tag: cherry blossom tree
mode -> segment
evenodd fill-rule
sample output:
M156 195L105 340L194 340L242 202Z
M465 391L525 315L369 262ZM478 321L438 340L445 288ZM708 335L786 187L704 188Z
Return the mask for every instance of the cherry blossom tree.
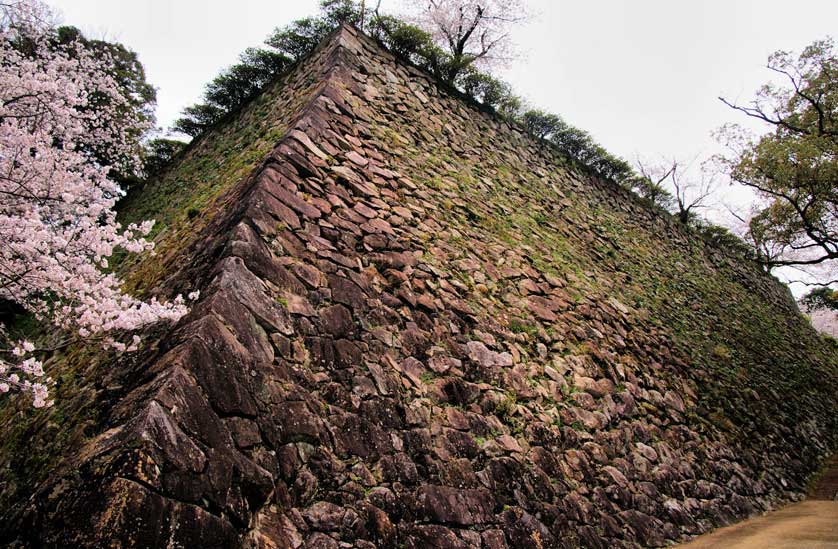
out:
M698 218L698 211L709 209L712 199L718 188L718 183L711 170L703 164L700 170L691 170L692 162L684 162L676 159L664 160L657 164L651 164L638 158L637 167L641 181L645 182L645 186L641 186L644 195L655 203L669 210L684 226L693 224Z
M418 14L415 18L417 24L431 34L435 42L447 50L451 57L447 78L449 82L454 82L459 74L471 65L487 68L511 59L511 43L509 33L509 26L526 19L526 12L522 0L413 0L409 3Z
M112 208L123 191L108 176L111 170L139 167L137 140L148 130L148 120L138 116L116 81L108 74L108 54L86 50L79 42L57 43L49 9L37 0L0 2L0 238L0 298L17 303L42 320L84 339L94 340L120 351L135 349L140 338L135 334L126 342L129 332L162 320L175 321L187 311L180 295L171 302L141 301L122 292L120 279L107 271L109 257L119 248L132 252L148 252L154 245L145 239L154 222L121 227ZM48 384L36 347L26 340L0 347L0 392L20 391L31 395L35 408L50 405ZM96 151L107 150L111 165L97 163Z

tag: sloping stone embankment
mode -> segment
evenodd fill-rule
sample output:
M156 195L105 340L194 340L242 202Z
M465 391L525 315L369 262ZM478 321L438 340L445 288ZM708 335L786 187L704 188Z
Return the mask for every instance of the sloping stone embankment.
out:
M30 508L26 538L48 544L207 547L608 547L663 546L794 498L831 444L836 430L835 355L800 318L788 293L754 266L691 237L620 189L590 177L514 128L439 90L422 72L399 61L351 27L341 27L296 74L301 87L321 81L283 139L245 181L229 191L231 208L213 220L186 252L172 283L186 279L203 285L201 301L149 359L145 375L112 410L99 434L77 457L73 476L51 481Z

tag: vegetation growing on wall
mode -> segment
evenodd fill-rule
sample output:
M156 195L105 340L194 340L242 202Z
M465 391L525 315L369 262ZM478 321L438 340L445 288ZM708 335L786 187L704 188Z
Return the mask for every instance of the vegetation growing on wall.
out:
M514 93L509 84L477 68L479 57L458 54L434 39L433 28L421 28L398 17L381 14L376 9L368 8L362 14L360 4L351 0L323 0L320 15L300 19L276 31L265 40L265 47L248 49L241 55L239 63L225 70L207 85L203 102L186 108L183 117L175 122L173 130L196 137L256 97L266 85L308 53L341 22L364 23L364 30L399 57L432 74L443 88L464 95L512 123L526 129L532 136L557 149L572 162L598 176L613 181L637 194L658 210L678 214L691 209L688 205L679 209L679 204L659 181L655 183L648 174L636 172L628 162L610 153L586 132L568 123L558 115L527 107L526 102ZM725 232L723 228L708 224L695 215L682 215L685 225L710 229L717 236ZM726 232L724 239L712 238L708 240L723 246L733 242L737 253L744 247L735 235Z

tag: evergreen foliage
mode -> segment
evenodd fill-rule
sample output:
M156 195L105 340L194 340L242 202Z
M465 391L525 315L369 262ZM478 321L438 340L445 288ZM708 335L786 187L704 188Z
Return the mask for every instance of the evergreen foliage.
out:
M831 310L838 311L838 291L827 287L819 287L812 290L801 299L801 303L810 311L823 310Z
M781 79L782 84L770 83L763 86L748 105L740 105L723 100L727 105L767 125L771 131L757 138L735 124L724 127L719 134L734 154L722 160L732 180L755 190L763 201L759 210L750 220L750 235L761 251L760 259L769 267L786 266L820 266L827 269L838 264L838 134L838 55L832 39L813 42L795 58L790 52L779 51L769 56L767 68Z
M153 177L161 173L165 168L187 145L185 142L177 140L164 138L156 138L146 143L143 156L144 166L144 170L146 177Z

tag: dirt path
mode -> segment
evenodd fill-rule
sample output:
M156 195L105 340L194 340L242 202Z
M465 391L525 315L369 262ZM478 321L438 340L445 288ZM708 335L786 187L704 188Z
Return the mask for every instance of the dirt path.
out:
M814 486L808 500L790 505L780 510L717 530L678 547L682 549L838 549L838 455L830 461L825 472Z

